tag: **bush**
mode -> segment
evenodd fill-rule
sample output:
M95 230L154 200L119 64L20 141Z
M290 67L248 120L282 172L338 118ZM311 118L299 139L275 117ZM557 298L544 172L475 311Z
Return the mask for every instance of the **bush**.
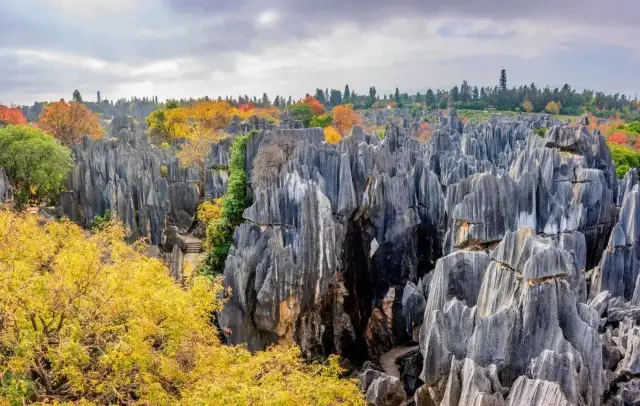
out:
M203 223L207 224L220 218L222 214L222 197L213 201L206 201L202 203L198 206L197 213L197 219Z
M93 220L91 226L92 229L98 230L102 230L106 228L111 222L112 220L112 216L111 212L108 208L102 216L96 215Z
M640 168L640 153L633 149L628 147L609 143L611 144L608 144L611 151L611 156L616 168L616 175L621 178L632 168Z
M535 129L533 130L539 137L544 138L546 136L547 130L546 128L538 128L540 129Z
M640 135L640 121L634 121L626 125L625 130L626 128L626 131Z
M62 145L52 137L35 128L25 125L0 127L0 167L4 167L8 175L15 184L15 204L19 209L32 200L36 203L55 200L66 176L73 167L73 158L70 150Z
M326 142L330 143L331 144L337 144L342 138L340 134L334 127L331 126L324 129L324 135Z

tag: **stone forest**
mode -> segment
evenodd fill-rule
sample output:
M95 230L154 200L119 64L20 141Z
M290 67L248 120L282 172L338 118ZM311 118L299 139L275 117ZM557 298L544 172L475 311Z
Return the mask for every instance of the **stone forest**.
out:
M640 405L640 189L635 151L629 146L639 125L585 113L568 118L557 113L480 111L486 118L468 117L468 110L400 107L390 98L383 108L354 109L353 104L328 107L314 97L274 107L243 101L172 101L136 114L106 114L109 103L98 115L74 93L74 101L46 105L34 127L31 108L5 108L5 126L0 128L0 245L0 397L8 404L39 402L55 404L312 405ZM53 118L57 109L81 109L91 123L73 132Z

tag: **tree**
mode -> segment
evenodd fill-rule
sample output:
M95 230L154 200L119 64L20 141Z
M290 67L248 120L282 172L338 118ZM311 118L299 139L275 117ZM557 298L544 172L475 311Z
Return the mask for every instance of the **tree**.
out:
M333 116L330 114L322 114L324 115L315 116L311 119L310 123L310 127L314 128L318 127L325 128L331 125L333 121Z
M0 126L5 125L15 125L24 124L27 122L26 118L23 113L19 108L15 107L8 107L0 104Z
M267 93L263 93L262 100L261 99L263 107L264 106L268 106L270 105L270 101L268 96Z
M15 204L19 209L31 200L36 202L52 200L56 197L65 178L73 166L73 158L69 149L61 145L53 138L33 127L25 125L16 126L12 125L0 129L0 167L4 167L8 175L13 181L15 185Z
M425 100L427 106L430 107L435 104L437 103L436 98L433 91L430 89L428 89L426 93Z
M500 76L499 85L501 91L506 91L507 89L507 78L506 69L502 68L500 72Z
M63 101L49 104L44 109L40 117L38 124L40 129L52 135L64 145L70 146L80 142L84 136L90 136L95 139L103 137L105 133L101 126L97 115L87 108L84 104L76 102L67 103Z
M309 106L303 103L297 103L288 108L291 113L292 119L302 121L304 127L309 127L311 120L314 115Z
M457 86L454 86L451 90L449 95L452 102L455 102L453 103L460 101L460 94L459 90Z
M326 104L327 101L326 100L325 94L323 90L319 88L316 89L315 98L322 104Z
M524 111L528 113L532 113L534 111L534 107L532 102L526 99L522 105Z
M399 104L401 103L400 94L398 87L396 87L394 97L394 101Z
M369 95L370 103L373 104L376 100L377 96L377 92L375 87L370 87L369 91Z
M72 99L74 102L81 103L83 102L82 97L78 89L73 91Z
M211 150L211 145L219 142L228 137L228 136L225 132L208 131L188 139L181 146L176 155L183 167L196 167L204 174L206 156Z
M554 114L556 115L560 113L561 106L559 102L549 101L551 102L548 102L544 110L550 114Z
M96 96L97 103L99 103L102 101L101 94L101 93L98 89L97 94L97 98Z
M459 96L461 101L466 102L470 101L472 98L472 92L471 88L466 80L464 80L460 88L460 96Z
M349 85L347 84L343 93L343 98L344 102L349 102L351 98L351 94L350 92Z
M340 134L334 127L330 126L325 128L324 129L324 135L326 142L330 143L331 144L336 144L343 138Z
M339 90L333 89L332 89L330 93L330 103L332 106L336 106L341 104L342 102L342 94Z
M301 100L301 103L307 106L312 111L313 115L320 115L324 114L325 110L323 105L320 101L313 97L309 95L308 94L302 102Z
M345 105L337 106L333 109L333 125L342 135L346 135L351 129L354 125L358 125L362 122L362 118L353 110L353 106L349 104Z
M31 214L2 211L0 215L0 267L4 284L0 284L0 347L3 351L0 364L3 374L0 395L6 404L101 404L187 405L206 404L250 405L272 404L365 405L355 380L338 378L343 371L335 355L324 363L305 363L298 348L291 346L278 346L252 354L247 348L223 345L218 338L218 331L211 321L212 314L221 309L222 303L217 297L222 291L220 281L198 275L186 278L182 285L175 282L163 262L147 256L140 247L124 242L125 229L115 220L89 235L71 221L48 221Z

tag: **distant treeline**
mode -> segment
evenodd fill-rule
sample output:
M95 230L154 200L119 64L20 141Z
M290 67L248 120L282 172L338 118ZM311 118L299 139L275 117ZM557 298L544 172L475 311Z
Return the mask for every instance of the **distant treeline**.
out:
M388 106L412 108L441 109L452 107L462 109L479 110L490 109L515 111L538 112L551 111L556 114L575 115L591 113L599 117L619 116L624 119L637 119L640 115L640 101L623 94L608 94L591 90L577 91L567 84L560 88L541 87L533 84L508 88L506 73L504 68L500 73L499 83L495 86L472 86L466 80L450 89L429 89L415 94L403 93L397 88L393 94L380 94L373 85L366 94L358 94L347 85L343 90L317 88L313 94L306 94L314 97L328 109L340 105L350 103L356 109L383 108ZM272 100L265 92L261 97L243 95L212 98L208 96L159 102L157 96L114 100L103 99L98 91L95 103L83 101L78 91L74 91L73 100L84 102L89 109L107 119L117 115L128 115L141 120L155 110L162 108L168 103L181 106L201 101L224 100L237 107L249 104L259 107L274 107L285 108L298 102L291 97L276 95ZM39 102L31 106L21 107L28 121L37 121L44 104Z

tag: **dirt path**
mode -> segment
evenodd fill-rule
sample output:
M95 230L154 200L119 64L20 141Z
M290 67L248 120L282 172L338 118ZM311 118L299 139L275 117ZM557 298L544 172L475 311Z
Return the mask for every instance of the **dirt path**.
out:
M380 359L380 365L386 374L400 379L400 373L396 360L400 357L406 354L419 348L419 344L414 346L406 347L397 347L383 354Z

